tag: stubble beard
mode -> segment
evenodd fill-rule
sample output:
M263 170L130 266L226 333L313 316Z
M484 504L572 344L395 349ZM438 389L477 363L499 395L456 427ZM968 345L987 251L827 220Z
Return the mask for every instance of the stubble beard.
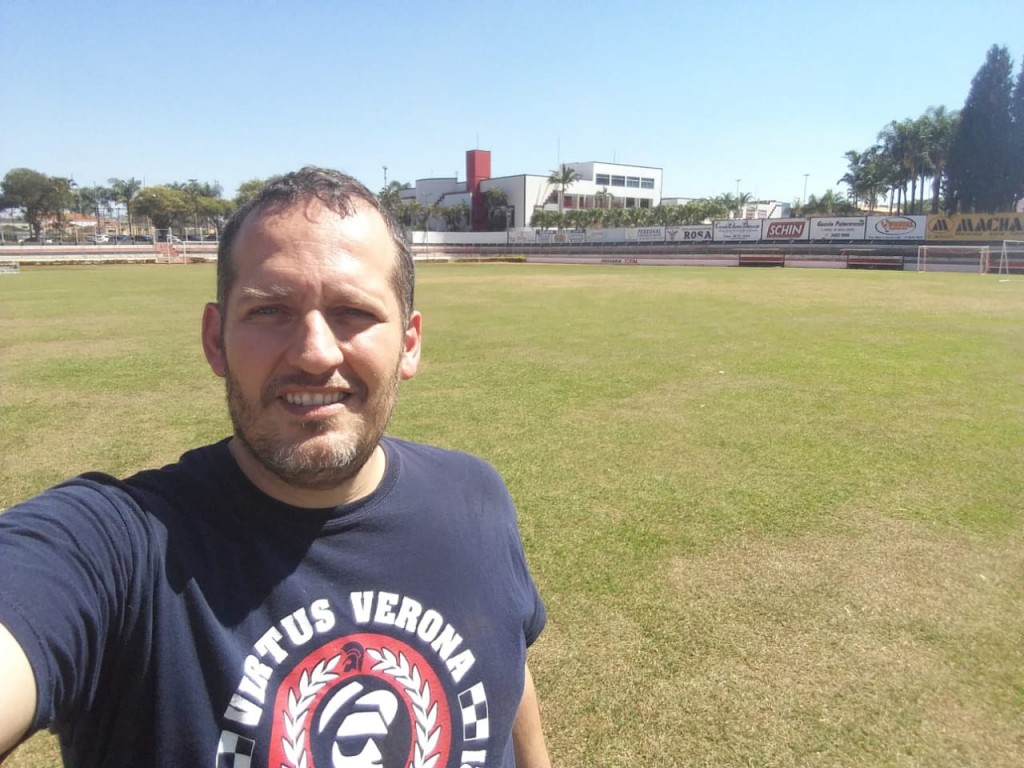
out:
M261 394L260 402L255 404L246 398L230 370L225 375L227 402L235 436L250 455L267 470L288 485L306 490L331 490L354 478L372 455L383 435L395 406L400 378L400 365L396 367L389 380L382 383L377 395L370 400L365 384L361 387L364 404L362 412L345 414L334 418L303 421L296 426L303 436L297 439L283 436L277 429L260 425L261 412L275 406L278 388L285 382L278 380L267 385Z

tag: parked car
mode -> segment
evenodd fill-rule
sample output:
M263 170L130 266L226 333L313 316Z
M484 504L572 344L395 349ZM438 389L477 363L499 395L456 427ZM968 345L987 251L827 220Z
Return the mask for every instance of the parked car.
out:
M169 234L162 237L161 242L165 242L175 244L181 244L183 241L178 237L172 234Z
M109 242L109 237L106 235L91 235L86 238L87 242L95 244L103 244Z
M131 236L125 235L119 235L112 240L116 244L131 244L135 241Z
M41 239L38 237L33 236L24 239L20 241L20 244L29 245L48 244L53 242L53 240L49 238L45 238Z
M134 242L139 243L153 243L153 237L149 235L135 235L134 238Z

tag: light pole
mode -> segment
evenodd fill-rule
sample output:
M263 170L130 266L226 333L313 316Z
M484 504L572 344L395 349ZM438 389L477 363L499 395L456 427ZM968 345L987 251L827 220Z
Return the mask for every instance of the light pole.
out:
M803 196L801 200L801 206L806 205L807 195L807 184L809 173L803 173L804 181Z
M736 195L738 199L740 192L740 184L741 180L742 179L738 178L734 181L736 181Z
M72 175L69 181L69 189L76 198L77 200L77 206L76 211L80 216L82 213L81 191L78 184L74 180ZM79 233L80 229L78 226L74 226L75 238L75 243L79 244Z
M387 166L383 164L384 187L386 190L388 184L387 179Z

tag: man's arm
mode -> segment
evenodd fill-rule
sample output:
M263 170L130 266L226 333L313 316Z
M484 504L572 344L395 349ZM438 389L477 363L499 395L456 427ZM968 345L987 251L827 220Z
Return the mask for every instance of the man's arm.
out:
M21 646L5 627L0 623L0 707L0 756L16 745L27 732L34 717L37 697L35 677L28 659Z
M524 690L514 723L512 732L515 758L517 768L550 768L551 764L544 739L542 728L538 698L531 673L527 664L525 671Z

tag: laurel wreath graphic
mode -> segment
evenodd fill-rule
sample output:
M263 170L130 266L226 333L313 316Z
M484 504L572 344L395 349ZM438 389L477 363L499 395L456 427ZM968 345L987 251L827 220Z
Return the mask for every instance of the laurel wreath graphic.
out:
M385 648L380 650L367 649L368 655L376 662L373 669L391 677L404 689L412 704L416 721L416 744L410 768L434 768L440 756L436 751L441 730L436 726L437 704L432 702L429 682L422 680L418 669L401 653L397 655ZM333 671L341 659L339 655L317 663L311 671L302 671L297 688L288 689L286 710L283 717L284 734L282 738L282 746L286 757L292 768L311 768L305 746L307 730L306 724L309 708L319 692L339 675Z
M412 704L416 720L416 742L413 759L409 768L433 768L440 756L436 752L441 729L436 726L437 704L432 702L429 682L422 680L418 669L401 653L396 655L386 647L379 651L375 649L367 649L367 654L377 662L372 669L393 677L404 689Z
M325 686L340 675L332 672L340 660L341 654L326 660L322 660L316 664L311 673L303 670L298 683L298 696L295 689L289 689L287 699L287 708L283 720L285 734L282 738L282 746L288 760L294 768L309 768L307 752L305 748L306 734L306 720L311 703Z

